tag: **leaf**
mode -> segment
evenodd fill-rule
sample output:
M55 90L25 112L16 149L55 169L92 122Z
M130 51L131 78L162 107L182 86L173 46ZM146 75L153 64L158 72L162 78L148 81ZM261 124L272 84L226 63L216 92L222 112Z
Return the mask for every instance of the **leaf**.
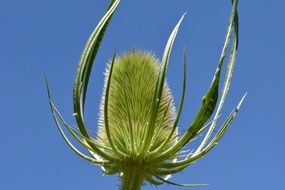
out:
M156 155L168 144L170 140L173 136L174 133L177 128L177 127L181 114L184 102L186 87L186 80L187 82L186 75L186 57L185 48L183 53L184 55L184 65L183 70L184 68L183 74L183 78L182 93L180 99L180 101L177 116L174 123L171 131L163 143L154 151L150 153L149 157L153 156L151 155Z
M233 30L234 32L234 39L227 69L224 83L221 95L221 98L219 102L217 110L214 117L214 120L217 119L220 114L228 92L229 88L230 88L231 80L234 68L236 55L237 54L238 40L238 27L237 12L237 5L238 1L234 0L236 1L233 1L233 8L231 16L229 23L229 29L227 30ZM197 152L199 152L205 145L213 132L217 122L213 122L203 140L200 145L196 151ZM223 60L225 55L226 47L224 47L222 53L221 58L219 59ZM230 37L230 34L226 35ZM226 41L230 39L226 38Z
M162 154L153 159L153 161L166 160L169 155L173 155L174 154L181 149L190 141L194 138L203 126L211 116L215 109L218 99L219 82L220 78L221 70L229 43L232 29L233 26L235 26L235 15L237 11L236 9L237 3L237 1L234 1L234 2L226 35L224 45L220 59L215 73L212 82L208 91L204 97L203 98L202 104L194 120L184 135L180 138L178 142L170 148L162 153ZM235 43L234 46L236 47Z
M89 38L83 51L80 59L76 76L74 85L73 94L73 100L75 117L80 131L85 137L89 137L88 133L85 127L84 120L84 106L87 88L89 79L93 64L95 58L105 32L114 12L119 4L120 0L112 0L106 12L101 20Z
M46 86L48 94L49 102L52 114L55 121L58 129L61 135L67 144L71 149L74 152L81 158L95 164L100 165L104 163L105 162L98 161L94 159L87 156L77 149L69 140L62 129L59 121L56 115L56 112L54 108L53 103L51 99L51 96L48 84L47 77L46 80Z
M181 184L169 181L170 180L166 180L158 176L155 176L155 177L164 182L170 185L172 185L182 187L195 187L204 186L208 186L208 184Z
M199 159L209 152L218 142L222 137L225 133L236 116L246 96L246 93L241 99L236 107L227 118L222 126L212 140L207 147L203 149L199 152L198 153L194 153L190 158L185 159L185 160L174 163L163 163L159 166L162 168L171 168L175 170L180 171L180 169L183 169L193 162Z
M104 111L104 119L106 134L111 147L116 154L120 157L125 157L126 155L126 154L122 152L115 146L111 136L110 131L108 119L108 107L109 93L111 80L112 76L113 68L115 60L115 53L114 53L110 67L109 74L106 86L105 96Z
M154 130L155 124L156 119L160 102L162 94L164 83L164 79L165 81L167 67L170 55L175 38L181 23L186 13L180 18L180 19L173 30L168 40L164 51L161 68L160 67L160 72L158 78L157 84L156 85L155 92L152 103L149 125L147 127L144 137L143 143L141 149L139 153L140 155L144 153L149 147Z

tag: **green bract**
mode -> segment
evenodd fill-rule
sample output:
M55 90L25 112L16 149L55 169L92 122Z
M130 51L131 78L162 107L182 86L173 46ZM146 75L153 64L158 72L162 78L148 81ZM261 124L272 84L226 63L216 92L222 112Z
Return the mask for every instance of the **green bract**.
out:
M122 181L121 190L139 190L144 181L157 185L164 183L181 186L195 186L204 184L179 184L168 181L170 175L181 171L195 161L202 157L212 149L224 134L234 119L244 99L244 96L216 133L213 133L222 108L229 89L238 46L238 29L237 0L232 1L232 10L221 56L210 87L203 98L201 106L194 120L183 135L179 136L177 127L183 106L186 84L186 57L184 52L184 72L182 90L179 107L176 112L170 90L165 80L168 61L175 38L184 15L181 18L173 30L167 42L161 62L150 53L134 50L120 56L113 55L107 68L103 95L101 100L100 115L97 132L91 134L84 121L84 105L91 69L105 31L118 5L121 0L112 0L106 12L90 37L84 49L79 63L74 85L73 95L74 113L78 128L74 128L65 121L53 103L48 86L47 87L50 105L54 119L61 134L71 149L79 156L95 165L100 165L104 174L118 174ZM197 150L184 155L181 150L190 142L197 138L205 129L209 129ZM220 98L218 102L220 77L225 55L232 38L231 48L226 72ZM76 148L66 136L60 124L63 124L66 129L87 151L88 156ZM208 121L217 107L216 111L212 120Z

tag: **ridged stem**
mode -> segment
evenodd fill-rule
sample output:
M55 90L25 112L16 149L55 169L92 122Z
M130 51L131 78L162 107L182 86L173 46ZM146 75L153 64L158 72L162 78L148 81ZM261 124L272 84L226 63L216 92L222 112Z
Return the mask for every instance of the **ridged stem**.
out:
M126 166L124 170L123 174L121 177L121 186L120 190L140 190L143 183L144 177L144 172L141 166L142 165L140 165L129 163L130 164L126 164Z

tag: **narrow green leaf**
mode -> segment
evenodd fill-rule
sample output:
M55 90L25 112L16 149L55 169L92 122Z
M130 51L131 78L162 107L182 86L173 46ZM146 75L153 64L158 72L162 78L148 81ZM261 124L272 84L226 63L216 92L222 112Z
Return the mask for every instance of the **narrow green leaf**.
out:
M67 123L63 118L54 105L52 99L51 100L51 95L48 84L47 77L46 80L46 87L47 89L50 106L52 113L53 116L56 122L58 128L61 134L69 146L72 145L71 149L72 148L75 148L72 144L67 138L62 129L59 120L58 122L57 114L64 125L69 131L70 127ZM108 155L103 151L99 149L95 143L96 142L91 142L93 143L89 143L90 147L92 147L92 150L105 159L109 161L113 161L117 159L113 157L109 155ZM77 149L73 151L78 151ZM71 133L72 135L74 134L72 133ZM79 141L80 143L82 142L80 141ZM79 150L78 154L80 152Z
M170 180L166 180L158 176L155 176L156 178L170 185L172 185L182 187L196 187L203 186L207 186L210 184L181 184L169 181Z
M159 152L155 149L157 149L164 143L158 143L158 138L160 138L163 130L163 127L164 123L161 123L154 132L154 133L151 143L151 148L153 149L150 149L149 157L155 152ZM162 119L163 120L165 119L168 113L172 100L171 98L168 102L168 103L165 110L164 109L164 113ZM154 152L150 152L154 150L155 150ZM155 145L152 144L156 143L155 144Z
M220 100L214 118L215 120L221 113L221 111L230 87L232 75L233 73L237 51L238 35L238 20L234 19L237 17L237 5L238 1L234 0L236 1L233 1L233 8L230 21L229 20L229 25L234 32L234 38L232 48L226 73ZM203 140L200 145L196 151L197 152L204 148L210 137L213 132L217 122L213 122ZM225 55L226 47L224 47L221 57ZM228 40L230 39L225 39Z
M61 135L67 144L71 149L74 153L75 153L81 158L90 162L94 164L101 165L105 162L98 161L92 158L91 158L84 154L75 147L69 140L62 129L59 121L56 115L51 98L51 96L48 84L47 77L46 79L46 86L48 94L49 102L52 114L55 121L57 127Z
M109 124L108 118L109 120L108 113L108 109L109 93L111 80L112 76L113 68L115 60L115 53L114 53L110 67L109 74L106 86L105 96L104 109L104 119L106 134L111 147L114 151L115 152L116 152L119 157L125 157L126 155L117 148L114 144L113 140L111 136Z
M165 182L157 181L151 177L147 177L147 179L146 180L151 184L156 186L161 185Z
M180 166L181 167L184 168L188 166L188 165L204 156L206 154L215 146L225 133L236 116L246 96L246 93L241 99L236 107L227 118L220 129L219 130L207 147L203 149L199 152L198 153L194 153L190 158L174 163L162 163L160 166L160 167L165 168L174 168L178 170Z
M208 91L204 97L203 98L202 104L194 120L186 132L179 140L176 144L164 152L160 155L153 159L153 161L157 161L166 159L169 155L171 155L175 153L185 146L191 139L195 137L197 133L203 126L211 116L215 109L217 103L220 77L221 70L229 43L232 29L233 26L235 26L234 22L235 20L235 14L237 11L237 1L235 0L233 6L228 27L222 52L215 74L210 87Z
M182 94L181 94L179 106L177 116L174 123L171 131L165 140L155 151L151 152L149 156L157 155L157 153L161 151L168 143L173 136L174 133L177 128L178 123L180 119L181 114L183 107L185 95L186 87L186 83L187 79L186 74L186 53L185 48L183 52L184 58L183 76Z
M166 175L170 175L180 172L186 168L187 166L188 168L189 163L188 165L176 166L177 167L173 166L174 167L169 166L165 168L162 167L162 168L156 170L155 173L157 175L161 175L159 176Z
M80 131L85 137L89 137L89 136L85 127L84 120L84 106L86 94L89 78L94 60L105 32L114 12L119 4L120 0L112 0L106 12L101 20L91 35L82 53L79 63L73 90L73 100L75 117Z
M103 145L103 144L96 142L96 140L94 139L84 137L80 132L71 126L67 124L64 120L61 119L62 123L65 125L65 126L74 137L77 140L81 143L85 143L83 144L87 147L86 148L88 147L88 149L92 149L93 152L94 150L88 145L90 144L94 144L92 145L103 149L109 151L113 150L108 147ZM58 115L60 118L63 117L59 115L59 112ZM81 141L83 142L80 142Z
M162 64L160 70L157 83L156 85L154 97L152 103L150 118L144 137L143 143L139 154L143 154L149 147L151 140L153 136L154 128L160 102L164 84L166 73L168 63L172 48L174 41L181 23L186 13L180 18L180 20L179 21L173 30L167 42L164 52L162 60Z

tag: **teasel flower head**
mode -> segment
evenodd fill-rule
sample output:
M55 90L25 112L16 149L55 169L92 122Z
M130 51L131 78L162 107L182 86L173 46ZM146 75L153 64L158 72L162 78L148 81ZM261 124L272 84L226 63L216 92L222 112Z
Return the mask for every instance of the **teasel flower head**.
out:
M101 101L97 133L87 127L84 117L84 109L88 83L94 60L105 32L112 17L119 4L120 0L112 0L101 20L91 35L84 49L79 63L74 85L73 94L74 116L77 123L77 127L72 126L66 122L52 101L48 83L46 83L51 110L60 133L70 148L81 158L101 167L103 173L108 175L117 174L121 180L121 190L139 190L144 182L148 182L154 185L160 185L164 183L181 186L197 186L205 184L179 184L169 181L170 176L183 170L209 152L218 142L225 133L235 117L245 97L243 96L236 108L232 111L218 130L214 130L230 86L238 45L238 29L237 0L232 0L232 9L224 44L219 62L211 84L202 101L201 105L193 121L183 134L178 134L178 125L184 101L186 86L186 56L184 50L184 67L182 89L179 106L176 111L171 92L165 78L170 54L177 32L185 14L181 18L174 28L167 42L161 61L152 54L148 52L137 50L132 50L120 56L114 54L106 68L104 89ZM198 137L206 130L203 140L197 149L186 154L182 151L187 145ZM221 75L221 71L227 52L229 52L227 68L225 74L221 93L219 93L219 86ZM75 147L66 134L68 132L86 149L85 153ZM230 45L232 50L227 51Z

